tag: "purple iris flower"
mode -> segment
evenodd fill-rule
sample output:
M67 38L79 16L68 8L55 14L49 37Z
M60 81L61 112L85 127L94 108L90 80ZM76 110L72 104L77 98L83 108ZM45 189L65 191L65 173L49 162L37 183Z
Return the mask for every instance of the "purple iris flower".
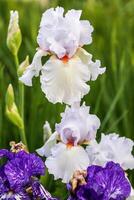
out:
M129 196L131 191L131 187L129 182L125 175L124 171L123 170L120 166L119 164L115 164L114 162L108 162L104 168L100 166L93 165L89 167L88 167L87 171L86 184L78 186L75 191L68 199L69 200L126 200Z
M35 200L39 199L50 200L55 200L51 196L43 187L40 183L37 177L41 175L44 175L45 169L44 163L41 159L41 158L36 155L32 153L27 153L27 152L23 150L16 152L12 152L5 149L1 149L3 150L0 150L0 158L5 157L7 158L7 162L0 167L0 199L11 200Z

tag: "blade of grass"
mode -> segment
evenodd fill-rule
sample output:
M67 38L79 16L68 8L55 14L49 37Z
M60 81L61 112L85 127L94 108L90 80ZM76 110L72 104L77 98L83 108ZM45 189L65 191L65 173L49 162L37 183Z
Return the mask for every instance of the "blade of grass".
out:
M113 101L109 109L108 108L108 112L103 121L101 127L101 132L103 130L106 124L110 118L114 109L115 109L117 103L120 98L124 88L124 84L121 84L121 85L114 99L113 100Z
M119 122L123 120L126 115L128 114L128 110L125 110L121 116L113 123L111 127L110 126L108 130L107 131L107 132L111 132L119 123Z

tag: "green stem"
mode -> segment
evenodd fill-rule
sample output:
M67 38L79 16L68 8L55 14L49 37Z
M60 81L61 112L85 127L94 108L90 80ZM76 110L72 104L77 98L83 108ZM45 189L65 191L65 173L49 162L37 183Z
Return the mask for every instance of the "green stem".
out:
M18 70L19 64L18 56L16 55L14 55L15 63L17 71Z
M25 132L25 128L21 129L20 130L20 134L21 140L23 143L24 144L27 146L27 150L28 148L27 141Z
M20 97L19 102L19 107L21 115L21 116L24 122L24 86L20 81L19 83L19 99Z
M19 89L18 88L19 92L19 109L23 122L24 125L24 86L19 80L18 85ZM20 129L20 136L22 141L27 147L28 149L27 142L25 131L25 124L23 129ZM19 56L15 55L15 61L17 71L19 67L19 62L18 57ZM19 79L19 75L18 78Z

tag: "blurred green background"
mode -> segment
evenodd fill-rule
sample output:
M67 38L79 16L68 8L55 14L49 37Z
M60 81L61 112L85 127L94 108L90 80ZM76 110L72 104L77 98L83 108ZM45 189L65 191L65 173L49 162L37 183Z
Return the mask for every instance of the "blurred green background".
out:
M18 97L17 88L17 79L14 60L6 45L6 40L9 17L10 10L18 10L20 17L20 23L23 39L21 47L19 51L19 59L21 63L24 60L26 55L29 55L31 61L35 52L37 45L36 39L42 14L49 7L63 6L67 10L73 8L83 10L82 19L88 19L94 27L93 42L91 45L85 47L89 52L93 54L94 59L99 59L102 61L102 65L107 67L106 73L98 78L97 81L91 83L91 89L89 94L84 99L87 105L91 105L91 112L96 114L100 118L102 123L98 135L102 132L106 133L115 132L123 136L129 137L134 140L134 59L134 0L68 0L4 0L0 0L0 148L4 148L9 147L9 141L13 140L20 141L19 133L17 128L9 122L5 115L5 94L9 83L12 83L14 88L17 102ZM33 151L43 145L43 132L42 128L45 121L48 120L54 131L54 124L60 121L60 114L66 106L58 104L54 105L48 102L43 93L41 92L39 79L37 77L34 81L33 87L25 87L25 120L26 132L30 151ZM61 196L62 200L66 198L66 192L63 192L63 188L61 183L52 181L51 177L43 182L46 186L53 194ZM134 184L134 171L130 173L130 177ZM57 184L61 186L56 189Z

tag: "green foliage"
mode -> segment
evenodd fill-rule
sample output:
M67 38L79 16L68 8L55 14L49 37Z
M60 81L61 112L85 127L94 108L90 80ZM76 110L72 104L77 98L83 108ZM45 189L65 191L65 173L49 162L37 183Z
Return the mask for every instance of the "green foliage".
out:
M18 54L21 62L25 59L26 55L29 55L31 61L37 47L36 38L42 13L49 7L58 5L63 6L66 10L72 8L84 10L83 11L82 19L88 19L94 27L93 39L93 43L85 48L94 55L95 59L99 59L102 61L102 65L107 67L106 73L98 78L96 82L92 82L90 92L84 99L87 105L91 105L91 112L96 114L101 119L102 125L99 134L103 132L107 133L112 132L116 132L123 136L129 137L134 139L134 86L134 4L134 0L74 0L70 1L66 0L44 0L45 4L41 3L43 0L31 1L25 0L20 1L13 0L0 1L0 34L1 38L0 47L0 124L0 147L8 148L9 141L14 140L19 141L18 133L18 129L10 124L5 116L5 93L9 83L12 83L15 90L16 99L18 99L17 88L17 77L14 60L7 47L6 46L6 39L9 19L10 15L9 10L18 10L20 15L20 26L22 34L22 44ZM48 102L41 90L39 81L36 77L33 84L33 88L25 87L25 119L26 133L30 151L33 151L43 145L43 132L42 128L45 121L49 121L54 131L54 124L60 120L60 114L66 106L58 104L54 105ZM66 198L65 186L58 182L54 182L53 178L45 180L45 184L52 193L56 195L60 195L62 200ZM133 171L130 176L134 183Z

